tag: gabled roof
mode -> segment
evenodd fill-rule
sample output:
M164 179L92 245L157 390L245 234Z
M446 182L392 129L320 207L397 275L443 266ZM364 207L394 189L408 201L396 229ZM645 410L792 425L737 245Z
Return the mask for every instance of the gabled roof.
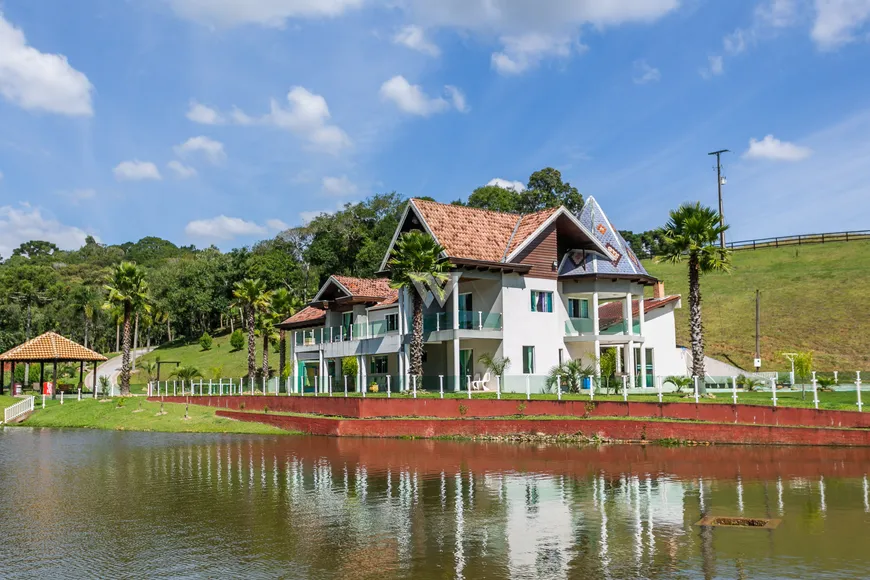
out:
M326 281L315 296L312 302L318 302L324 293L330 286L334 285L344 293L346 298L370 298L379 303L386 302L396 302L398 298L398 290L391 288L389 279L383 278L360 278L337 275L332 275Z
M602 330L623 322L624 318L623 313L623 300L606 303L601 305L598 310L599 318L599 328ZM646 314L656 309L678 301L682 298L678 295L671 295L660 299L650 298L644 300L644 313ZM637 320L639 316L639 301L635 299L632 303L632 319Z
M585 229L589 231L605 250L605 256L592 252L574 252L565 257L559 269L559 276L577 276L594 274L601 275L633 275L652 279L628 244L607 217L594 197L589 197L586 201L583 209L578 218Z
M89 362L94 361L102 362L108 360L105 356L84 347L54 332L47 332L0 355L0 361L7 362L34 362L81 361Z

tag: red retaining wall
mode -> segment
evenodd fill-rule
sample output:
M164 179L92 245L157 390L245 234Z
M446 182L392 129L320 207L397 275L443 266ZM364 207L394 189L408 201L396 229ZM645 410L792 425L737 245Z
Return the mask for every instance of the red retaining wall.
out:
M245 421L265 423L285 429L319 435L362 437L415 437L426 438L452 436L506 436L527 434L552 436L577 435L627 441L652 441L666 439L731 444L762 445L813 445L870 446L870 431L822 428L777 427L773 426L672 422L608 419L563 419L545 420L525 419L450 420L428 419L353 419L319 418L218 410L219 416Z
M530 400L456 399L368 398L273 396L235 396L231 397L197 396L189 398L190 403L228 409L244 409L250 411L260 411L267 407L271 411L354 418L403 417L455 418L530 416L605 417L644 417L758 425L870 428L870 413L860 413L856 411L837 411L751 405L734 405L715 403L674 403L562 401ZM167 402L186 402L188 397L164 397Z

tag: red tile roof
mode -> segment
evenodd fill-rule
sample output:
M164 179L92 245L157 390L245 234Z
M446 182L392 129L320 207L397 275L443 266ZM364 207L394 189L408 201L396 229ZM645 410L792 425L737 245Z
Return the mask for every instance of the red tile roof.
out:
M309 306L307 306L278 325L283 327L292 326L297 326L315 325L315 323L325 318L325 311Z
M0 355L0 361L38 362L43 361L49 362L58 361L107 361L106 357L82 346L54 332L47 332Z
M537 230L559 208L553 208L526 215L499 212L463 206L444 204L414 198L413 202L434 235L447 252L448 256L483 261L499 262ZM508 252L508 243L511 247Z
M394 297L396 301L398 297L398 291L390 287L390 281L386 278L380 278L370 279L333 275L332 277L351 292L351 296L357 296L390 299Z
M598 310L599 316L599 328L602 330L623 322L623 300L618 300L601 305ZM677 301L681 298L679 295L674 295L659 299L649 298L644 300L644 309L645 315L655 309ZM637 321L639 314L639 301L635 299L632 303L632 319Z

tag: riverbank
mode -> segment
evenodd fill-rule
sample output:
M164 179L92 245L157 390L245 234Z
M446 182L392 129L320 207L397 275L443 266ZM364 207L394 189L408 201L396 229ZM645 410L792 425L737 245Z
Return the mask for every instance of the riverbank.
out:
M203 406L182 404L151 402L141 398L117 398L103 401L85 400L67 400L63 406L57 400L47 401L45 409L41 409L37 400L37 410L19 426L42 428L78 428L131 431L181 433L275 434L288 434L287 430L278 427L256 422L243 422L219 416L214 408Z

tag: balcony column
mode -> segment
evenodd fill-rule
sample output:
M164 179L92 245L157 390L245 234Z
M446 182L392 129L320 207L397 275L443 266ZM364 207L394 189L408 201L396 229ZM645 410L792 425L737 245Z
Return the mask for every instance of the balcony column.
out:
M319 361L318 370L318 374L319 378L317 387L318 391L322 391L324 379L326 375L325 366L325 362L323 349L322 348L318 350Z
M645 343L640 343L640 367L641 387L647 387L647 364ZM638 298L639 310L638 316L639 322L639 334L645 337L645 313L644 298L642 294Z
M592 295L591 313L592 317L594 341L595 371L596 377L601 378L601 368L600 359L601 353L599 336L600 332L599 305L599 294L596 290Z
M632 293L627 293L625 297L623 309L624 327L624 335L631 335L633 331L633 323L632 300Z
M452 276L451 299L452 325L453 330L459 330L459 279L461 274L453 272Z
M295 343L295 337L296 333L294 331L294 341L291 347L291 352L293 384L292 391L294 393L298 392L299 379L298 370L298 360L297 349Z
M454 338L452 341L453 358L452 363L452 371L454 383L454 391L459 392L461 383L460 376L460 342L458 338Z
M366 363L367 363L365 355L359 355L358 360L359 388L360 393L367 388L367 370Z

